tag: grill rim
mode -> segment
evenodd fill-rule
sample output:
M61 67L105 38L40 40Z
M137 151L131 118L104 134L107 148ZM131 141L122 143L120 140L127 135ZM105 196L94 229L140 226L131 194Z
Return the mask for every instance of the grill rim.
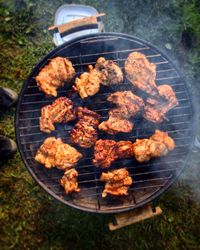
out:
M197 129L197 108L195 105L195 97L192 96L192 90L185 79L183 72L173 63L171 58L170 58L159 48L147 41L132 35L124 34L126 33L108 32L92 34L82 36L74 39L68 42L66 42L50 51L43 57L39 61L33 68L30 73L28 77L24 83L19 94L19 97L15 113L15 120L14 124L15 128L15 133L18 149L23 162L28 171L36 183L45 191L56 200L78 210L88 212L102 214L111 214L125 212L141 207L148 203L150 203L159 197L160 195L165 193L178 178L182 172L185 168L189 160L194 143L195 138ZM51 190L43 183L40 180L36 175L32 169L23 153L22 146L20 139L20 130L18 130L19 118L19 113L21 105L22 99L24 95L25 90L33 76L36 69L40 68L44 63L48 61L48 58L53 56L53 55L64 47L69 46L76 42L94 38L98 38L100 37L118 37L130 39L134 39L136 41L148 46L153 49L161 53L175 69L179 75L181 80L184 84L187 92L189 96L189 100L191 104L192 120L192 128L193 132L191 136L191 143L189 149L188 147L189 152L186 158L184 163L182 164L182 168L178 170L172 180L165 185L158 191L143 201L138 204L130 205L123 208L112 208L108 210L102 210L94 208L83 207L82 205L76 205L71 202L61 198Z

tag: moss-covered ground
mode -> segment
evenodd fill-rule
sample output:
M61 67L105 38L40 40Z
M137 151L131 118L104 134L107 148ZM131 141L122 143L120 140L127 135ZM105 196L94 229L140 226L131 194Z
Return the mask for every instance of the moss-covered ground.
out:
M163 211L162 215L114 232L109 232L107 225L112 216L95 215L69 208L57 202L46 194L32 179L28 173L18 153L11 159L5 162L0 168L0 249L87 249L195 249L200 249L200 173L199 169L200 159L197 152L193 152L187 167L179 180L158 201ZM100 12L105 12L106 16L104 20L106 31L122 32L135 35L151 42L167 53L184 73L196 99L197 111L200 104L200 79L199 74L200 70L200 4L198 0L134 0L118 1L94 0L81 0L73 2L94 6ZM10 87L18 92L34 65L47 53L53 48L52 38L46 29L52 24L55 11L62 3L71 3L73 1L51 0L0 0L0 86ZM5 112L0 111L0 133L15 139L14 126L14 108Z

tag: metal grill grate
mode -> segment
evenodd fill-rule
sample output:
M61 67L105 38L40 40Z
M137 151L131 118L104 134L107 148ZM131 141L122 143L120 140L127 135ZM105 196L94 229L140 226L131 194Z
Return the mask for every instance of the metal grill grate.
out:
M133 37L127 35L111 33L102 33L102 34L86 36L65 44L57 48L48 54L33 70L21 92L16 114L16 132L19 149L23 159L28 169L37 182L49 193L59 200L69 205L83 210L106 213L123 211L135 208L151 201L167 189L175 180L184 166L192 145L194 138L194 114L190 95L186 85L176 68L158 49L148 43ZM169 121L158 125L151 124L138 116L133 119L135 126L132 132L128 134L119 134L115 136L108 135L99 131L99 138L121 140L130 140L134 141L137 138L143 138L151 136L157 128L168 132L171 137L175 140L177 146L174 151L165 157L154 159L147 163L139 164L132 159L122 160L118 160L113 164L109 170L121 167L125 167L129 170L134 182L127 197L114 197L102 198L101 195L104 184L99 180L102 170L92 165L93 149L87 150L76 147L82 152L84 156L80 161L77 167L79 174L78 180L81 192L77 194L66 195L59 183L59 179L64 175L62 171L55 169L48 170L39 164L34 160L35 153L42 143L49 135L39 131L39 123L40 111L43 106L51 103L56 98L49 98L39 91L34 78L42 67L49 62L47 61L56 56L61 56L69 58L72 62L78 75L85 71L88 64L95 64L96 60L101 56L116 61L123 70L125 60L130 52L139 51L147 56L150 61L156 63L157 67L157 77L156 81L157 85L164 84L168 84L172 86L175 92L179 102L179 106L170 111L168 114ZM76 106L83 105L97 112L102 116L102 120L106 120L108 116L109 103L105 100L109 94L117 90L131 90L135 93L141 96L141 93L135 89L126 79L124 83L117 87L102 87L98 94L85 100L81 100L77 94L71 94L71 85L58 90L58 97L63 96L70 96ZM74 124L74 122L66 124L58 124L55 131L51 133L51 136L61 137L65 143L69 143L69 133Z

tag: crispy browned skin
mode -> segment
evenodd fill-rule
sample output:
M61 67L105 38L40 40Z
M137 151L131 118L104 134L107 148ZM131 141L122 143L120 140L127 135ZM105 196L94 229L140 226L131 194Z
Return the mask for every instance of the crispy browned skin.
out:
M132 178L129 176L129 172L124 168L122 168L106 173L102 173L101 177L100 178L101 181L105 181L105 187L102 193L102 197L106 197L108 193L115 196L128 195L128 190L130 185L131 187L133 180L132 182Z
M113 140L103 140L101 139L97 141L94 148L94 157L93 161L94 165L99 166L102 168L109 168L113 161L114 161L119 158L128 158L132 157L133 152L132 149L132 143L129 141L123 141L117 142Z
M97 141L94 148L94 157L93 161L94 165L99 166L102 168L106 168L110 167L111 163L116 159L117 159L117 156L115 148L116 146L116 142L113 140L103 140L101 139Z
M154 63L150 63L145 55L141 53L137 52L134 52L130 53L126 61L125 62L125 71L127 79L136 87L142 90L151 95L155 95L158 94L157 87L155 82L156 76L156 66Z
M117 108L113 109L109 112L110 115L121 118L128 119L133 116L138 112L144 108L144 104L143 99L135 95L130 91L117 91L109 96L107 99L108 101L113 103L117 105Z
M103 57L99 57L95 65L95 68L101 73L100 75L101 83L104 85L108 86L121 83L123 80L123 73L119 66L115 62L111 60L107 60Z
M45 106L41 109L40 126L40 130L44 132L49 133L54 130L55 130L54 123L66 123L69 121L74 120L76 116L75 115L73 108L73 104L71 100L65 97L61 97L57 99L50 105Z
M72 64L68 59L61 57L55 57L43 68L35 78L38 86L40 90L44 92L46 94L52 96L57 96L57 88L61 86L64 86L64 82L67 81L71 81L72 79L75 75L75 70L72 65Z
M106 85L107 86L115 84L119 84L123 79L123 74L121 70L118 65L114 62L110 60L105 60L105 58L101 57L97 60L97 61L94 68L91 64L88 67L89 72L85 72L75 79L75 84L74 88L79 94L81 98L86 98L86 97L95 95L99 90L100 88L100 84Z
M73 192L80 192L80 188L78 188L77 178L78 176L78 172L73 168L71 169L70 169L66 171L65 171L64 175L61 179L60 182L61 186L63 186L65 190L66 193L69 194Z
M132 146L132 142L130 141L119 141L118 143L117 141L116 152L118 158L129 158L133 156Z
M75 79L75 84L74 88L79 94L81 98L85 98L89 96L93 96L94 95L99 91L100 87L101 80L100 79L100 72L94 68L92 67L94 66L90 65L88 66L89 72L85 72Z
M150 158L155 157L160 157L165 155L169 153L168 152L173 150L175 146L175 144L174 140L170 137L169 138L168 133L158 130L156 130L154 134L148 139L137 139L135 143L133 143L133 153L136 160L140 162L145 162L150 160Z
M79 145L80 147L89 148L93 145L94 145L98 137L97 130L97 128L99 124L100 115L99 115L95 112L88 109L84 107L78 107L77 110L77 115L80 120L77 122L75 126L72 130L70 136L71 134L71 141L74 143Z
M159 86L158 87L159 97L162 97L160 98L147 98L147 103L144 109L143 117L148 120L155 123L159 123L166 119L166 116L165 116L168 111L173 108L179 104L175 94L171 86L167 85L161 85Z
M78 161L82 156L82 154L80 153L74 148L67 144L63 143L63 142L60 138L56 139L55 137L50 137L46 139L40 147L36 154L35 159L37 161L42 164L47 168L51 168L56 167L60 169L65 170L72 167L76 165Z
M117 105L117 107L110 110L109 113L109 118L108 120L103 122L99 125L99 129L103 130L110 134L115 134L121 132L126 132L126 133L131 131L133 127L133 123L128 120L128 119L136 114L136 113L144 108L144 104L143 100L139 97L135 95L130 91L121 91L123 92L118 91L110 95L107 99L109 101Z
M118 119L120 118L110 116L108 120L101 123L98 127L99 129L104 131L112 135L116 134L120 132L126 133L130 132L133 128L133 123L130 121L126 119Z

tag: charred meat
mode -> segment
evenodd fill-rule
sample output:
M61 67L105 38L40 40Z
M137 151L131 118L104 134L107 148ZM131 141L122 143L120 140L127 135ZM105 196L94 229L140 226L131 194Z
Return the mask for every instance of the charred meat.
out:
M79 120L71 132L71 141L74 143L79 145L80 147L89 148L93 145L94 145L98 137L97 130L97 128L99 124L100 115L99 115L95 112L88 109L84 107L78 107L77 110L77 115L79 119Z
M78 172L73 168L71 169L70 169L66 171L65 171L64 175L61 179L60 182L61 186L63 186L65 190L66 193L69 194L73 192L80 192L80 188L78 188L78 181L77 183Z
M116 142L113 140L103 140L101 139L97 141L94 148L94 157L93 161L94 165L98 167L99 166L102 168L106 168L110 167L110 166L115 159L117 159L116 148Z
M122 82L123 80L123 73L119 66L114 61L110 60L106 60L105 58L101 57L100 57L97 61L95 65L95 69L99 71L100 73L101 84L108 86L118 84Z
M131 141L119 141L118 143L117 141L116 152L116 153L118 157L118 158L122 159L120 158L131 158L133 156L132 143Z
M86 98L86 97L95 95L99 90L100 88L100 84L102 84L108 86L115 84L119 84L123 79L123 74L121 70L118 65L114 62L110 60L105 60L105 58L101 57L97 60L97 61L94 68L92 65L88 65L89 72L85 72L75 79L75 84L74 88L79 94L81 98Z
M117 142L113 140L103 140L101 139L96 142L94 149L94 157L93 162L95 166L103 168L109 168L113 161L114 161L119 158L128 158L132 157L133 153L132 148L132 143L129 141L121 141Z
M75 114L73 110L73 104L71 100L65 97L61 97L57 99L50 105L44 106L41 111L40 124L40 130L44 132L49 133L54 130L55 130L54 123L67 123L67 122L75 119Z
M68 59L61 57L52 58L48 65L45 66L39 73L35 78L38 86L40 90L44 92L46 94L52 96L57 96L57 88L61 86L64 86L64 82L67 81L71 81L75 75L75 70L72 65L72 64Z
M142 90L146 92L147 94L154 95L158 94L157 87L155 82L156 76L156 66L154 63L150 63L145 55L141 53L137 52L132 52L128 57L126 61L125 62L125 71L127 79L137 88Z
M121 168L107 173L102 173L101 177L100 178L101 181L105 181L105 187L102 194L102 197L106 197L108 194L116 196L127 195L128 195L128 190L129 188L132 184L132 179L129 175L129 173L125 168Z
M104 131L112 135L116 134L120 132L126 133L130 132L133 128L133 123L130 121L126 119L121 119L116 117L110 116L108 120L107 121L103 121L98 127L99 129Z
M128 119L136 114L136 113L144 108L144 104L143 100L139 97L135 95L130 91L125 91L121 92L119 91L110 95L107 99L109 101L117 105L117 107L110 110L109 113L109 118L108 120L103 122L99 125L99 129L103 130L110 134L115 134L119 132L126 132L126 133L131 131L133 127L133 123L128 120Z
M167 85L161 85L159 86L158 87L159 96L158 98L152 97L147 98L147 103L144 109L143 117L148 120L155 123L159 123L163 122L163 120L167 119L166 117L166 113L171 109L178 105L179 104L175 94L171 86Z
M109 96L107 99L108 101L113 103L113 104L117 105L117 108L113 109L108 113L112 116L113 116L121 118L128 119L131 117L132 117L138 112L144 108L144 104L143 99L135 95L130 91L117 91ZM117 109L119 109L119 112L117 112Z
M56 167L60 169L65 170L70 168L76 165L78 161L82 156L82 154L80 153L74 148L67 144L63 143L63 142L60 138L56 139L55 137L50 137L46 139L40 147L36 154L35 159L37 161L42 164L47 168L51 168Z

